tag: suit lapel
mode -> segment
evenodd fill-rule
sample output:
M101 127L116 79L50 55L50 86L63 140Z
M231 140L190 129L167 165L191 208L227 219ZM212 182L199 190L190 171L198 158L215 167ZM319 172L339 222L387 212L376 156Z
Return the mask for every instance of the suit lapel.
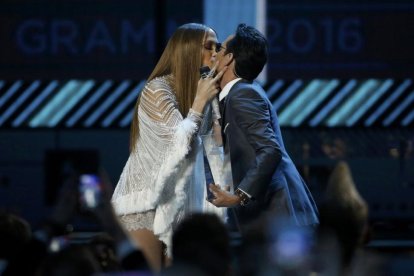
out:
M226 112L228 103L231 96L231 93L238 93L234 91L237 90L237 87L239 83L247 83L248 81L242 79L238 81L237 81L231 88L228 94L219 102L221 110L220 110L222 118L221 127L222 125L222 131L223 145L225 149L228 141L227 142L227 138L226 131L228 134L230 124L229 120L231 116L231 113L227 116Z
M225 117L225 108L227 95L226 97L222 99L219 103L221 115L221 122L220 120L221 128L221 132L223 144L224 148L226 145L226 136L224 130L225 124L227 123Z

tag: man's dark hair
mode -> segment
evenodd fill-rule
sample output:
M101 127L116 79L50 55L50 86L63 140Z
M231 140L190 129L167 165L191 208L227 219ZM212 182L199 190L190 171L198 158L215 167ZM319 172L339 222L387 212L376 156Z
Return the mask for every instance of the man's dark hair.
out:
M173 255L174 265L190 265L200 270L207 275L227 275L229 271L231 261L229 236L224 225L216 215L212 214L193 214L182 221L173 234L173 245L172 249Z
M236 75L244 79L251 81L255 79L259 75L267 61L268 52L267 47L267 41L263 34L262 34L256 29L245 24L239 24L235 33L235 36L226 44L226 53L233 53L236 62L235 65L235 71Z
M58 252L53 254L49 254L39 267L37 273L34 275L51 276L67 276L76 275L81 276L94 275L98 275L102 270L98 262L93 254L91 250L88 246L81 244L75 244L68 247Z
M4 259L9 260L13 258L24 246L31 238L31 230L30 226L28 222L22 218L13 214L2 211L0 211L0 259Z

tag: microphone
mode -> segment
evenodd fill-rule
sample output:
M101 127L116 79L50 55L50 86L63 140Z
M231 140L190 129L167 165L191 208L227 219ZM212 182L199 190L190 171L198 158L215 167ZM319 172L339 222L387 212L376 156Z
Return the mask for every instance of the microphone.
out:
M210 68L207 66L203 66L199 69L200 75L200 77L204 79L207 78L210 72Z
M221 117L220 111L219 104L217 97L214 97L211 102L213 113L214 118L212 119L220 119ZM200 77L204 79L207 78L210 72L210 68L207 66L203 66L199 69L200 75Z

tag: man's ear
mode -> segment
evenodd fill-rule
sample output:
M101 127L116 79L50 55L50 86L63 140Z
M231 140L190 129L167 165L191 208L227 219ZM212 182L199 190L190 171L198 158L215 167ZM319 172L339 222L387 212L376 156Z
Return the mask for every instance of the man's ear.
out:
M230 65L233 61L234 60L234 56L233 53L229 53L225 55L226 60L226 64L225 64L226 66Z

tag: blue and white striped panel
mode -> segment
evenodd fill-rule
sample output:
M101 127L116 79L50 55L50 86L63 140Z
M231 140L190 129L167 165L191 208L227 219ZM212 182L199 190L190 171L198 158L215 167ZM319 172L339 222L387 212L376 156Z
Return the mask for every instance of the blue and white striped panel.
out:
M297 79L288 80L284 79L278 79L267 83L264 87L278 114L281 127L414 127L414 82L410 79L397 80L393 79L312 79L307 80ZM16 80L0 80L0 128L6 128L117 128L128 129L131 122L134 105L145 83L145 80L73 80L62 81L54 80L49 81L39 80L30 81Z

